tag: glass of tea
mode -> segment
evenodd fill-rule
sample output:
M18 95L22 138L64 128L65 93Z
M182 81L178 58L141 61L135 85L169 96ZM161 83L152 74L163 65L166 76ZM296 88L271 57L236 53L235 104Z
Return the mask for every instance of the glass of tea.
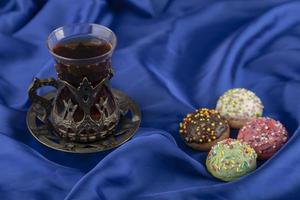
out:
M49 36L47 42L48 49L55 59L55 67L58 78L57 80L49 79L44 80L36 79L34 84L36 88L43 86L50 85L57 88L55 99L51 103L39 96L35 96L35 91L31 93L33 99L40 101L40 104L44 106L51 118L51 124L59 135L67 140L79 142L92 142L108 136L113 132L118 123L120 115L116 101L109 85L109 81L113 74L112 72L111 59L112 54L116 45L116 36L111 30L104 26L93 24L82 23L60 27L52 32Z

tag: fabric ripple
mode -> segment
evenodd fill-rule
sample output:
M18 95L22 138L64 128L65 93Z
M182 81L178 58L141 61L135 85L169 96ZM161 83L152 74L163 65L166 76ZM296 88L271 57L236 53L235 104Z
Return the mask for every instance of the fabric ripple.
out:
M101 199L117 200L152 199L238 199L299 199L300 175L300 138L300 106L298 102L300 98L300 51L300 3L296 1L277 0L229 1L193 0L185 1L153 0L138 1L128 0L77 0L53 1L35 0L1 0L0 5L0 99L0 199L86 200ZM38 143L30 134L26 127L25 119L27 110L30 105L27 94L27 88L34 77L55 77L54 63L45 45L46 38L51 31L60 26L78 22L89 22L102 24L111 28L118 36L118 45L113 56L113 65L116 73L112 80L112 85L130 95L140 106L143 114L141 127L133 139L116 149L106 152L80 155L59 152L48 148ZM254 91L262 100L265 106L264 115L272 117L284 123L288 130L290 139L286 145L268 161L260 162L257 170L233 182L225 183L214 178L206 171L205 162L207 153L193 151L185 146L178 133L178 124L186 113L200 107L214 108L219 96L229 88L244 87Z

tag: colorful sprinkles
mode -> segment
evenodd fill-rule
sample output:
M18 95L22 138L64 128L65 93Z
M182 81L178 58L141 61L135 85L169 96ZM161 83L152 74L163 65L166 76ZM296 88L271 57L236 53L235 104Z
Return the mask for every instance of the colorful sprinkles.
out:
M280 122L270 118L266 117L262 117L260 118L254 119L246 124L239 132L238 139L246 142L255 149L257 153L259 158L264 159L271 157L274 153L280 149L282 145L286 143L288 136L287 132L284 126Z
M180 134L188 145L197 150L207 150L211 147L206 160L206 166L209 172L215 177L224 181L232 181L256 169L256 162L257 158L262 159L268 159L286 143L288 139L288 134L285 128L279 121L266 117L262 117L264 107L260 99L252 92L243 88L235 88L227 91L219 98L215 110L204 108L197 110L193 113L188 113L179 126L179 130ZM233 128L241 128L236 139L228 138L229 129L229 125Z
M209 172L215 177L225 181L231 181L244 175L256 169L256 161L257 155L253 148L252 148L247 144L241 141L229 138L219 142L213 146L209 153L206 161L206 165Z
M227 122L217 111L212 109L203 108L201 109L195 111L197 112L187 114L182 123L179 124L179 131L182 136L185 140L186 142L191 143L209 143L217 139L221 136L223 132L228 130L229 127Z
M247 120L255 117L259 117L262 116L263 109L263 105L261 101L253 92L243 88L234 88L236 89L231 89L224 93L219 99L217 103L216 110L218 110L220 114L228 120Z

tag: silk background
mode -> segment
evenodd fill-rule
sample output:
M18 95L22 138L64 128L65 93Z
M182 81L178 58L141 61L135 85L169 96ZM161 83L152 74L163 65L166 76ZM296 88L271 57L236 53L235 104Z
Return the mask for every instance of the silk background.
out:
M227 1L197 0L75 0L0 0L0 180L0 199L82 200L107 199L111 200L158 199L186 200L201 199L299 199L300 177L300 103L300 2L279 0L231 0ZM30 105L27 94L27 89L34 77L56 77L53 60L46 48L45 41L51 31L60 26L79 22L91 22L106 25L114 31L118 38L118 45L113 56L113 63L116 74L112 80L112 85L128 94L139 104L143 115L141 127L133 139L120 147L109 152L79 155L59 152L48 148L38 143L27 130L25 120L27 110ZM218 97L225 91L234 87L245 87L255 92L262 100L265 106L264 115L272 117L284 123L288 129L290 138L287 144L274 156L266 162L260 162L256 171L233 182L225 183L214 178L206 171L205 162L207 153L194 151L186 147L178 136L178 124L185 114L201 107L214 108Z

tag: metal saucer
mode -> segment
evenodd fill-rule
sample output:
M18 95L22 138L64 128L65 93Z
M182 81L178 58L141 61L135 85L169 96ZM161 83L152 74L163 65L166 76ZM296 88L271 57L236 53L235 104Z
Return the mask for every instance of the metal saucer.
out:
M28 111L27 116L27 124L28 128L33 136L41 143L53 149L65 152L76 153L91 153L105 151L119 146L129 140L135 133L138 129L141 121L141 113L138 106L132 99L122 92L112 88L112 92L121 111L122 115L120 119L119 123L116 129L112 135L102 140L96 142L90 143L79 143L75 142L67 141L63 139L48 125L44 123L38 118L37 113L34 108L38 105L32 104ZM53 90L52 92L46 93L43 97L49 100L53 100L56 94Z

